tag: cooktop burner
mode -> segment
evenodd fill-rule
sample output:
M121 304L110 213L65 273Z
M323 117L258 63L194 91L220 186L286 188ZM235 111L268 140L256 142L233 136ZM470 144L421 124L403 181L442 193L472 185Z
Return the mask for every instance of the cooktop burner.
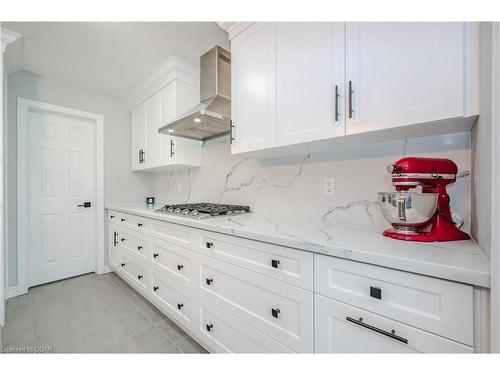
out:
M187 203L185 204L178 204L172 205L168 204L159 209L155 210L155 212L187 216L192 218L201 219L223 216L228 216L246 213L250 212L250 207L248 206L207 203Z

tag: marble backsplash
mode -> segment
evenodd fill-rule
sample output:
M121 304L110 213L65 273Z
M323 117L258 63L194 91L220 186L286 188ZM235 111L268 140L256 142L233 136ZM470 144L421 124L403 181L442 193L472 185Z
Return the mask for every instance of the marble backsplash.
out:
M321 219L335 225L378 231L389 225L380 214L377 204L377 192L393 191L386 166L404 156L445 157L454 160L458 164L460 177L449 190L453 211L463 217L464 223L462 229L469 232L470 228L471 164L470 133L457 134L405 140L346 148L324 152L302 154L291 156L261 159L245 156L231 155L229 141L225 138L206 142L202 148L202 167L183 170L173 170L152 175L152 191L158 204L193 202L198 201L249 205L254 213L275 220L289 220L299 216L302 220L316 220ZM335 178L335 196L323 195L324 178Z

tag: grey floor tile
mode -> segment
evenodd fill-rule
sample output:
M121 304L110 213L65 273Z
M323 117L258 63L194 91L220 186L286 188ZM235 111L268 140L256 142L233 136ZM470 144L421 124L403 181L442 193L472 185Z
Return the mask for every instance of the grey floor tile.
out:
M183 330L171 320L166 317L162 320L160 322L156 323L156 326L175 343L181 340L187 336L187 333Z
M209 353L202 346L191 337L189 336L188 336L183 339L177 342L176 345L183 353L198 354L204 354Z
M147 300L144 300L137 304L136 305L140 311L154 323L157 323L165 319L166 319L166 317L163 313Z
M180 353L179 349L157 329L154 327L146 331L118 342L118 343L104 350L110 353Z

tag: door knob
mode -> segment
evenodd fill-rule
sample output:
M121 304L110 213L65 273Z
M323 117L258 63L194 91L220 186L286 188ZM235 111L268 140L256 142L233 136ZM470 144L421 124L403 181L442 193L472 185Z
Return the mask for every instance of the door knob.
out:
M91 206L91 202L83 202L82 204L78 204L77 207L90 208Z

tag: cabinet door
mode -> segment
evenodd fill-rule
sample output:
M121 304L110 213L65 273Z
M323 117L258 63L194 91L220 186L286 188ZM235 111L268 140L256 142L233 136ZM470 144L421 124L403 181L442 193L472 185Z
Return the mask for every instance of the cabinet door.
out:
M143 154L145 150L146 142L146 103L142 103L132 110L132 169L135 170L141 169L146 166L143 160Z
M345 75L345 23L278 23L277 28L277 145L281 146L318 140L345 135L344 89Z
M162 135L158 133L158 130L161 125L161 114L162 98L159 92L157 93L146 101L146 139L145 162L146 167L153 167L158 166L160 162L162 139Z
M473 353L473 348L415 328L380 316L322 296L315 295L315 352L320 353L417 353Z
M120 239L119 227L116 225L108 222L108 252L109 260L110 264L113 269L117 269L119 267L121 262L119 245Z
M464 74L464 23L435 23L413 22L390 23L361 22L363 23L346 23L346 113L347 117L346 134L352 134L450 118L463 116ZM349 96L349 85L353 91Z
M232 57L232 109L233 133L232 154L244 152L264 149L276 146L276 23L256 23L237 36L231 41Z

